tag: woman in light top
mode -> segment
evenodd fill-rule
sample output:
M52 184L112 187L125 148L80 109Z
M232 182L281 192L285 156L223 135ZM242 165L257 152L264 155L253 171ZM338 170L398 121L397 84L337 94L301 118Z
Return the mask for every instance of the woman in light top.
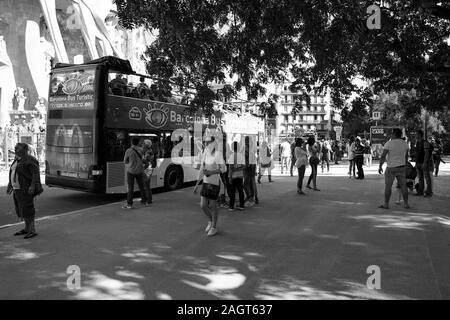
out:
M217 202L220 190L220 174L226 172L226 167L223 154L220 150L217 150L218 146L213 137L209 136L205 138L206 145L202 155L202 160L196 185L194 189L194 194L196 194L200 182L203 181L201 192L201 208L208 218L208 223L205 231L209 237L214 236L217 232L217 225L218 215Z
M307 186L306 187L315 191L320 191L317 187L317 173L318 165L320 162L320 148L316 142L315 138L311 136L311 137L308 138L307 145L307 150L309 158L309 163L311 167L311 174L308 180ZM312 181L313 183L313 187L312 189L310 185Z
M305 194L302 190L303 181L305 174L306 167L308 164L308 155L305 149L305 147L301 138L296 138L295 141L295 147L294 151L296 160L295 165L296 166L298 170L298 174L297 193L301 195L305 195Z
M348 143L347 148L348 157L349 163L349 170L348 174L350 179L352 178L352 173L353 175L353 177L356 178L356 169L354 155L354 150L355 146L354 141L355 143L355 137L353 136L351 136Z

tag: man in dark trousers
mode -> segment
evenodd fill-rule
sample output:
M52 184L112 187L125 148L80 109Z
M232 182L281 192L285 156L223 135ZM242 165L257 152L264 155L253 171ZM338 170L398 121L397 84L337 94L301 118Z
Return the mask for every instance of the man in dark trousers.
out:
M385 199L384 203L378 207L384 209L389 209L389 203L392 192L392 187L394 180L396 180L401 190L404 202L404 206L406 209L410 208L408 201L408 191L406 181L406 164L408 161L408 150L409 150L407 142L402 137L402 130L396 127L393 131L391 140L386 143L383 148L383 152L380 159L379 169L379 173L383 174L383 164L387 161L387 166L385 174Z
M141 201L145 206L149 205L144 186L144 169L143 156L141 148L139 148L140 138L132 138L132 146L126 150L124 158L124 162L126 167L128 188L127 204L123 206L123 209L132 209L133 202L134 188L134 181L136 180L138 184L142 200Z

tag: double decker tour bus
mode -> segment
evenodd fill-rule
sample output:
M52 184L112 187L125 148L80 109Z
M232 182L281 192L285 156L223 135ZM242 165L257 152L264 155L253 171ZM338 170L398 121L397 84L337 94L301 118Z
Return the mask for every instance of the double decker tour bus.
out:
M191 114L188 107L173 103L166 103L150 100L148 96L138 95L136 84L145 80L142 75L137 75L132 69L128 61L113 57L105 57L81 65L59 64L52 70L51 77L47 118L46 151L46 185L53 187L58 187L98 193L125 193L127 189L125 169L123 159L125 151L131 144L131 138L136 137L152 140L152 150L157 156L156 166L151 179L151 187L164 187L170 190L182 187L183 183L193 181L197 178L198 170L194 165L194 152L196 145L193 134L194 124L200 123L204 130L208 128L215 129L221 125L222 112L216 112L207 118L199 112ZM191 144L191 153L179 156L190 158L186 161L172 161L171 157L172 149L177 142L171 139L173 131L179 128L189 129Z

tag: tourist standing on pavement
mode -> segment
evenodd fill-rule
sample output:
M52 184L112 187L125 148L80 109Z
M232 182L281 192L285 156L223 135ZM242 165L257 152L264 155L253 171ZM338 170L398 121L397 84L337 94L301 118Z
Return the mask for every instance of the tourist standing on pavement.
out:
M334 140L332 144L332 148L334 157L334 163L337 165L339 165L340 158L341 156L341 152L339 144L340 143L336 140Z
M214 137L206 136L205 139L206 145L202 155L202 159L196 186L195 185L194 191L195 195L201 181L203 181L201 189L201 201L200 205L202 210L208 218L208 223L205 231L209 237L216 235L217 231L218 211L217 205L220 189L220 174L226 172L226 166L224 160L224 156L220 150L217 150L217 144L215 141Z
M269 145L265 140L261 144L261 148L259 154L259 164L260 162L259 168L258 183L261 184L261 180L262 176L265 174L266 168L268 171L268 176L269 182L273 182L272 177L271 179L272 161L273 161L272 156L272 152ZM266 152L266 157L262 157L261 154L262 152ZM262 158L265 158L265 161L261 161Z
M15 209L17 216L25 222L25 228L22 230L13 234L16 236L25 235L25 240L37 236L35 225L35 210L34 197L42 192L42 186L40 182L39 164L38 160L29 154L28 145L25 143L18 143L15 147L15 158L10 168L9 175L9 182L7 188L7 194L13 194Z
M230 200L229 207L229 211L234 211L235 209L240 210L244 210L245 203L245 199L243 186L244 172L245 168L245 164L239 164L238 161L239 144L236 141L232 143L232 148L234 152L234 157L233 162L229 164L229 170L228 170L230 185L230 192L229 196ZM235 207L235 200L236 190L239 195L239 205Z
M317 177L318 165L320 162L320 148L318 144L316 143L315 138L311 136L311 137L308 138L307 143L307 151L309 158L309 163L311 167L311 174L308 180L307 186L305 186L309 189L312 189L315 191L320 191L317 187ZM309 185L313 182L313 188Z
M128 149L125 152L124 160L123 160L126 167L128 191L127 196L127 204L122 207L124 209L132 209L133 204L134 188L134 181L137 181L141 196L141 201L145 206L149 205L144 184L144 173L143 152L139 146L140 140L138 137L132 139L132 146Z
M395 178L401 190L405 208L409 208L408 197L408 192L406 180L406 164L408 161L408 144L402 137L402 133L401 129L395 128L393 131L391 140L386 143L383 148L383 152L381 156L379 167L379 173L383 174L383 164L387 161L387 166L385 174L385 199L384 204L379 206L378 208L389 209L389 203L392 192L392 186Z
M367 168L372 166L372 154L373 152L371 144L369 140L367 140L365 141L364 150L364 162Z
M349 163L349 173L348 171L349 178L352 178L352 174L354 178L356 178L356 174L354 156L354 147L355 137L353 136L351 136L348 142L347 147L347 151Z
M357 168L357 179L363 180L364 178L364 171L363 167L364 159L364 146L362 142L360 137L357 137L354 143L353 154L354 152L354 161Z
M283 168L285 168L285 172L287 173L290 167L291 150L291 146L287 139L281 145L281 174L283 174Z
M300 138L296 138L295 141L295 149L294 149L296 161L295 164L298 170L298 174L297 193L301 195L305 195L302 188L303 188L303 182L307 164L308 166L308 154L307 154L305 146L302 139Z
M433 136L432 144L433 142L432 159L433 157L434 167L434 173L435 177L438 177L440 163L443 162L442 155L443 151L443 147L441 142L439 138L436 137L435 139Z
M291 157L290 174L292 178L293 176L293 169L295 166L296 161L295 150L296 145L295 138L294 140L291 144Z
M144 170L144 186L146 193L147 204L151 204L152 202L152 198L151 179L153 172L154 168L156 168L156 157L153 151L152 144L151 140L144 140L143 156Z
M424 134L422 130L417 130L416 135L417 139L415 148L416 156L416 166L417 174L419 182L419 186L417 191L417 195L427 197L431 197L433 193L432 190L432 171L434 168L432 162L432 147L430 143L426 140L424 140Z
M324 173L324 164L326 163L327 168L327 172L329 172L330 168L331 150L331 145L328 140L324 141L323 141L321 149L322 154L321 165L322 173Z
M250 207L254 205L259 203L257 190L256 179L256 163L251 163L256 161L256 153L253 160L251 156L250 158L250 153L254 153L254 150L250 150L250 137L245 137L245 161L246 165L244 173L244 189L246 196L246 201L245 206Z

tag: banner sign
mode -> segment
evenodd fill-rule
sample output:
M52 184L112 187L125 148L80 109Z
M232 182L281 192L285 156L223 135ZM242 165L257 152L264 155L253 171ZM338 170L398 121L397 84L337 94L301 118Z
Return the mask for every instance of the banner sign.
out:
M204 127L215 128L223 126L222 112L215 112L209 117L205 117L201 112L191 113L187 107L175 104L151 101L112 95L107 95L106 102L106 126L111 127L125 129L154 130L172 131L181 128L187 129L191 127L193 131L195 124L200 124Z
M372 146L374 154L374 159L379 159L383 151L383 147L385 143L391 139L392 131L394 128L398 128L402 130L403 132L403 128L399 127L389 127L375 126L370 128L370 139Z
M49 97L49 110L73 109L84 110L94 110L94 92L95 70L79 70L77 71L68 71L59 73L59 72L53 74L51 79Z

